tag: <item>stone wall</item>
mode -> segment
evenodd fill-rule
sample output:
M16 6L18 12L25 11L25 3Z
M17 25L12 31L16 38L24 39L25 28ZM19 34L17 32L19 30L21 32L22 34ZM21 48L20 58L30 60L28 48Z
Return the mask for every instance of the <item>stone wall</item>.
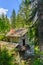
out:
M25 44L28 44L28 38L26 33L23 37L19 38L19 42L17 42L21 45L23 45L23 39L25 39Z

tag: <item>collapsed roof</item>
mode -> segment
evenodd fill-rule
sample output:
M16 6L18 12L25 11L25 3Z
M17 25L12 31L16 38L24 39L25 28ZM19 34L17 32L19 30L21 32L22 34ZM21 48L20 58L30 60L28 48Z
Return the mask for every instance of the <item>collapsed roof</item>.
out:
M20 37L24 35L28 32L28 29L24 28L20 28L22 29L18 29L16 30L12 29L5 35L8 37Z

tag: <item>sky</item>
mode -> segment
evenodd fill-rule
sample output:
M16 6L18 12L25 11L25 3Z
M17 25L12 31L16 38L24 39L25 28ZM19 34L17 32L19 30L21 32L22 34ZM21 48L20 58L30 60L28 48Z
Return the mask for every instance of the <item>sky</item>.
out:
M19 7L21 3L22 0L0 0L0 16L3 12L6 16L6 13L8 17L10 17L13 9L15 9L16 15L18 13Z

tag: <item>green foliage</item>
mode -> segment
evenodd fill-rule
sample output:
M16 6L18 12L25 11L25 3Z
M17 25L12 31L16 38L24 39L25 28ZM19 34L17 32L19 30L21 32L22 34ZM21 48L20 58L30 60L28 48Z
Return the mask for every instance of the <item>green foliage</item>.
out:
M17 28L21 28L25 26L25 22L23 17L19 14L18 13L16 20L16 25L15 23L16 27Z
M11 27L14 28L15 28L16 16L15 10L13 9L11 17Z
M30 21L27 20L30 18L31 11L30 8L30 0L22 0L22 2L20 6L19 14L23 17L26 25L28 25Z
M6 37L4 35L0 35L0 41L4 39Z
M0 47L0 65L13 65L12 60L13 62L13 58L12 55L9 55L8 50L5 48L1 49Z
M9 20L6 15L5 17L3 13L0 19L0 32L2 33L6 33L10 28Z
M31 62L32 64L30 65L42 65L40 58L35 58L37 59L32 59Z
M10 27L13 28L21 28L27 26L29 30L28 33L29 42L31 45L35 45L35 50L34 48L35 52L35 55L38 55L42 54L43 56L43 52L42 52L39 54L39 47L36 47L37 43L38 44L39 39L38 36L39 38L38 34L39 36L38 31L38 23L39 25L38 19L36 15L38 14L36 13L40 11L38 11L37 3L35 4L36 1L35 0L33 1L31 0L31 3L30 0L22 0L22 3L21 3L19 11L17 17L15 11L16 10L13 10L12 15L10 20L11 24L10 25L9 20L7 16L3 16L5 15L3 13L0 19L0 31L1 33L5 33L9 31ZM0 48L0 65L12 65L12 55L11 57L6 49L1 50ZM31 60L32 65L42 65L40 61L40 58L35 58ZM1 41L4 37L5 36L0 35L0 39ZM20 65L19 64L15 62L14 64L16 65ZM30 5L33 3L34 3L34 6ZM16 38L15 40L12 41L17 42ZM15 58L16 60L16 56L15 54ZM37 0L37 2L38 2L38 1ZM41 1L40 0L40 2L41 2ZM33 25L33 23L34 23L34 24ZM16 51L16 53L17 53L17 52ZM14 59L14 61L15 61L15 60ZM21 63L20 62L20 64L21 64Z

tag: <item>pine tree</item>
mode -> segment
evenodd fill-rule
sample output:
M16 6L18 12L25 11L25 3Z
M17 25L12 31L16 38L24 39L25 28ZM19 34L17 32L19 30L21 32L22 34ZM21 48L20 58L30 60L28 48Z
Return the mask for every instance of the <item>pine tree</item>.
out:
M15 10L13 9L11 17L11 24L12 28L16 28L15 27L16 15Z

